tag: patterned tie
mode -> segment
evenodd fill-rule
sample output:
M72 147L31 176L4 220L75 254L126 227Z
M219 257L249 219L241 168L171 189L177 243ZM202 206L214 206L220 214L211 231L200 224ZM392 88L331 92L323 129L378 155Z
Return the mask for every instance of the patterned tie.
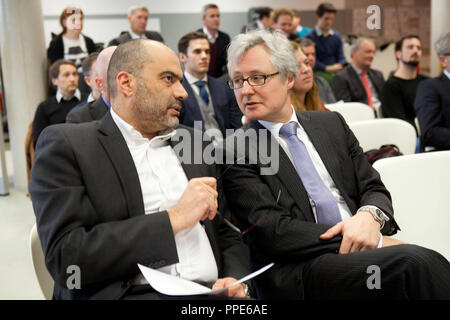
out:
M205 87L206 86L206 82L204 81L197 81L194 83L199 89L200 96L207 106L209 105L209 97Z
M361 79L367 95L368 101L368 105L373 109L372 93L370 87L370 86L367 79L367 75L366 71L362 71L361 74Z
M333 226L342 220L339 211L336 200L329 189L320 177L313 163L303 142L297 136L297 122L288 122L282 126L279 132L288 138L288 147L291 153L299 175L301 180L314 204L316 209L317 223L330 226Z

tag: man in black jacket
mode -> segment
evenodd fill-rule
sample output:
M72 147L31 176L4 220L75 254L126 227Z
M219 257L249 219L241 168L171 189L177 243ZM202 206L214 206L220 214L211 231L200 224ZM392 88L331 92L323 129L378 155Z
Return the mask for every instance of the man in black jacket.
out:
M368 105L373 108L380 104L379 97L384 83L384 79L383 75L380 71L370 68L373 61L376 49L376 45L372 40L365 38L359 38L353 46L351 50L352 64L345 69L337 73L333 79L333 90L337 100L342 100L346 102L360 102Z
M149 13L147 7L143 6L133 6L129 8L128 15L128 20L130 24L130 30L121 32L120 37L115 38L109 42L108 46L116 46L132 39L139 39L137 38L154 40L164 42L163 38L158 32L154 31L150 31L146 30Z
M181 278L204 283L214 283L213 289L223 288L249 272L248 253L239 233L231 229L217 213L221 195L216 178L219 174L217 166L194 161L194 142L185 135L194 136L194 129L177 125L181 101L188 96L181 83L182 73L177 56L163 43L147 40L135 40L119 46L112 56L108 72L108 84L111 100L111 110L102 120L86 123L54 126L43 132L35 158L30 185L38 233L45 255L46 265L55 282L54 297L58 299L162 299L167 297L155 291L143 278L138 267L138 263ZM79 266L80 288L71 290L69 268ZM228 297L245 297L244 286L238 285L224 292Z

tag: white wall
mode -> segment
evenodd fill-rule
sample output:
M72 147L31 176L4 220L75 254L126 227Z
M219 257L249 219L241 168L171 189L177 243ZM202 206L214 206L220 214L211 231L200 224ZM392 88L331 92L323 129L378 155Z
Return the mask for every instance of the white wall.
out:
M148 29L160 31L168 44L173 50L179 38L178 36L201 27L201 19L200 14L202 6L208 3L216 3L223 14L221 29L233 36L247 22L245 13L252 7L263 6L270 6L274 8L288 7L303 10L313 10L324 0L311 0L307 1L293 0L220 0L216 1L212 0L129 0L118 1L117 0L42 0L44 20L45 39L47 47L51 39L51 32L60 33L59 16L63 9L70 5L80 6L85 15L83 33L92 38L96 42L102 42L106 44L113 38L118 36L120 32L129 28L126 18L127 11L130 6L136 4L146 5L150 11ZM169 16L170 22L159 20L158 14L168 18L167 14L177 15L184 14L183 18L179 19L174 16ZM344 8L345 0L333 0L337 9ZM186 17L193 14L199 15L194 24L191 18ZM236 17L231 13L242 13ZM180 29L179 34L173 29ZM165 24L166 28L161 25Z

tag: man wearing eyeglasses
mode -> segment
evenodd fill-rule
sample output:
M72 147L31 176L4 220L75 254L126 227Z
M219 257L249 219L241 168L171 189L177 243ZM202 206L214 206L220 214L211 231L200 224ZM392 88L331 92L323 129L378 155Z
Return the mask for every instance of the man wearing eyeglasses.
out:
M436 252L416 246L404 244L387 236L397 233L399 228L394 218L390 195L381 181L379 175L369 164L355 137L339 113L321 111L309 112L295 112L288 97L298 71L295 54L286 37L278 33L256 31L235 36L228 50L230 78L229 84L234 90L240 109L251 121L243 127L251 147L244 150L245 161L237 161L223 177L225 192L231 209L245 234L245 238L251 249L254 267L273 261L276 265L256 279L256 289L259 298L290 299L450 298L450 264ZM263 161L250 161L257 155L272 153L261 149L272 148L275 139L279 157L270 160L279 162L278 170L269 175L262 173ZM240 147L228 142L240 134L227 138L225 145L227 153L231 152L241 160ZM380 271L378 284L371 283L370 272L374 266Z

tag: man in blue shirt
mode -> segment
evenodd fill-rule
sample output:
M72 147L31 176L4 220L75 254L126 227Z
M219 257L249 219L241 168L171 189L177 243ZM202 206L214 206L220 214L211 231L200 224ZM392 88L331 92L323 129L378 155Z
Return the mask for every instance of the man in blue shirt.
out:
M324 76L330 81L334 74L342 70L347 63L343 51L343 46L342 39L339 33L331 28L335 18L337 11L333 5L329 3L321 3L316 11L317 19L317 25L305 36L315 42L317 60L314 70L320 72L320 75Z

